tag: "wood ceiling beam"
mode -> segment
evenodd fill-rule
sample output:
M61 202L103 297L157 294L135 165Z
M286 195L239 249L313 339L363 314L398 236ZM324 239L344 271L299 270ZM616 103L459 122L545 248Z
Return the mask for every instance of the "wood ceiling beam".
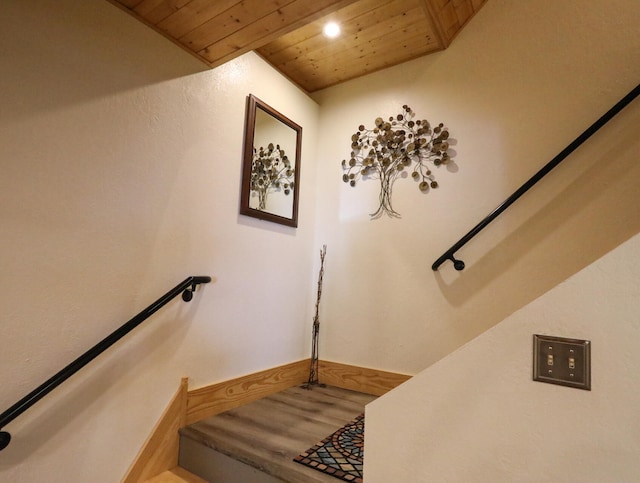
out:
M446 49L456 36L487 0L107 0L157 32L210 67L216 67L250 51L254 51L295 83L310 92L427 54ZM337 39L328 40L321 34L322 24L327 18L341 23L342 33Z
M343 8L358 0L296 0L296 1L280 9L264 18L267 22L254 23L250 24L221 40L200 50L198 54L208 62L211 67L216 67L238 56L250 51L258 49L278 38L325 16L336 10Z
M420 3L428 19L430 19L432 25L438 41L442 49L446 49L449 45L449 40L447 39L446 32L441 23L439 17L440 4L446 3L446 0L420 0Z

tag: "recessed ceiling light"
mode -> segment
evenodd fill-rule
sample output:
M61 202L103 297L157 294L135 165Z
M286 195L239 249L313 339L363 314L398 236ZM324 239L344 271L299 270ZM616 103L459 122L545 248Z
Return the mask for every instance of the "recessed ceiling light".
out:
M330 22L324 25L323 32L326 37L332 38L336 38L340 33L340 28L338 24L334 22Z

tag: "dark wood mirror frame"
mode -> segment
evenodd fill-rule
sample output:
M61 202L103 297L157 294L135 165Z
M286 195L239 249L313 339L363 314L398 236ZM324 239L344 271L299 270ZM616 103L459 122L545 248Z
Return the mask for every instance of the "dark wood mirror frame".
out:
M248 95L247 100L247 107L245 119L245 129L243 159L243 169L241 195L240 214L257 218L293 227L298 227L299 182L300 176L300 165L302 134L302 127L297 124L253 95ZM258 209L250 206L251 194L251 179L255 147L254 143L256 137L256 118L262 113L266 114L283 125L292 129L295 136L295 158L292 164L294 169L293 178L293 189L291 194L286 196L291 198L291 216L286 216L265 210ZM279 140L275 139L269 141L275 145L280 144Z

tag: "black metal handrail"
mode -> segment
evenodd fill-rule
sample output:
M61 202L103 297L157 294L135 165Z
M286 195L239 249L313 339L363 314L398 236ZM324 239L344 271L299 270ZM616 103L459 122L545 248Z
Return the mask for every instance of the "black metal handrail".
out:
M83 354L5 411L0 416L0 430L73 375L107 349L127 334L174 298L181 293L184 301L189 302L193 297L193 293L199 284L211 283L211 276L190 276L141 312ZM0 431L0 450L4 449L10 442L12 436L8 432Z
M526 182L508 198L479 223L433 263L432 270L437 271L441 264L448 260L452 261L456 270L460 271L465 268L465 263L461 260L455 258L454 254L504 211L534 185L554 168L583 143L637 97L640 93L640 84L639 84L593 124Z

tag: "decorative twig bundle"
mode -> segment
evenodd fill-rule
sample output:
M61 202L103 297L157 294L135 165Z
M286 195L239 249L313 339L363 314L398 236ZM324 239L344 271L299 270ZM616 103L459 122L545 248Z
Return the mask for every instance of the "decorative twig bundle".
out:
M322 287L324 271L324 262L326 254L326 245L323 245L320 255L321 264L319 272L317 291L317 298L315 308L315 315L313 320L312 341L312 353L311 358L309 378L305 387L308 388L313 385L318 385L318 349L319 329L320 325L319 318L319 307L322 291Z

